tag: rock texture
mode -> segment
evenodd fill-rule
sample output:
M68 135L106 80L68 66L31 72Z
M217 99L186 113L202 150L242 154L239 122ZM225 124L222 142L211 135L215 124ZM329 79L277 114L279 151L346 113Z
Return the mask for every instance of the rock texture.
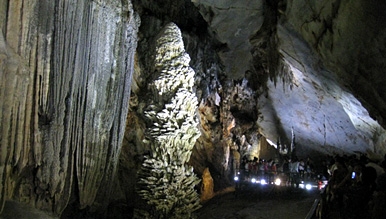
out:
M198 0L194 2L209 25L209 29L219 41L225 43L230 52L227 59L222 59L226 76L231 79L235 75L248 80L247 86L257 90L259 119L257 123L260 128L260 133L273 142L280 138L285 140L289 145L291 128L296 132L300 155L317 152L328 153L351 153L355 151L374 153L381 155L385 153L385 134L383 118L384 99L379 84L383 84L381 63L385 61L380 48L385 41L385 17L381 12L385 5L364 1L307 1L238 1L226 2ZM251 52L252 60L245 64L245 60L249 60L234 50L234 44ZM227 16L228 12L236 15L240 8L248 9L244 12L250 16ZM232 68L229 60L248 68L244 69ZM373 86L370 78L379 78ZM242 39L237 33L243 33ZM248 19L257 16L253 21ZM223 23L218 21L228 21Z
M79 204L79 209L93 206L98 208L107 205L114 188L114 179L123 136L128 106L133 60L136 44L136 32L139 24L130 2L113 1L2 1L0 6L2 17L0 21L1 32L0 37L1 69L0 73L1 83L1 117L0 206L4 206L4 201L11 198L28 203L38 208L60 215L73 197ZM73 191L77 191L76 197Z
M147 105L144 112L151 125L147 129L147 135L145 143L150 145L150 155L146 156L139 174L138 193L150 206L154 206L156 211L146 211L146 214L136 214L134 218L148 218L148 214L152 218L190 218L192 212L200 208L199 197L195 188L200 181L196 176L191 166L187 165L197 139L200 135L196 114L198 102L193 90L195 73L189 65L190 58L185 51L180 30L174 23L170 23L161 29L155 40L155 49L152 72L153 82L148 85L148 89L152 98L147 100Z
M385 8L386 4L374 1L313 1L309 2L293 1L287 1L286 10L283 16L286 20L280 23L279 36L284 57L290 64L293 71L297 76L299 72L308 78L301 76L302 80L295 79L300 83L296 83L297 89L310 90L308 85L298 86L303 81L314 87L313 91L301 93L314 93L319 97L312 96L302 99L308 104L306 109L312 116L307 118L307 124L316 127L325 137L317 136L321 134L311 132L310 140L314 140L318 145L322 146L322 151L367 151L385 155L385 123L381 115L384 114L385 102L384 93L378 85L384 84L382 66L385 62L380 44L385 43L385 15L381 11ZM298 126L298 134L306 133ZM325 118L324 122L317 118ZM312 145L311 141L305 145ZM298 39L304 39L303 43ZM321 116L320 112L324 112Z

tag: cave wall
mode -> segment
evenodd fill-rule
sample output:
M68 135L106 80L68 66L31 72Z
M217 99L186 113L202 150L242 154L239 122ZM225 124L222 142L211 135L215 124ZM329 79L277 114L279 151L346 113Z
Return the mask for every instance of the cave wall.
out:
M60 215L69 203L75 200L79 208L103 209L109 202L115 187L114 181L127 114L136 39L139 22L129 1L46 1L1 1L0 39L1 117L0 139L1 143L0 175L0 206L4 205L5 200L12 199L28 203L37 208Z
M279 8L279 17L277 27L278 48L292 76L290 82L280 81L276 84L268 82L268 99L274 110L278 122L288 137L293 126L296 133L299 147L306 154L316 151L323 153L335 154L366 153L374 159L379 161L386 152L385 132L383 114L384 98L380 97L385 93L379 88L383 81L383 64L386 60L380 54L382 46L386 39L384 34L386 25L384 13L379 9L384 7L383 3L379 4L375 1L285 1L282 8ZM272 131L269 135L274 136L276 131ZM273 124L263 126L269 129ZM264 112L271 111L269 106ZM259 103L265 102L263 97Z
M384 13L386 7L386 3L382 1L367 1L363 0L357 1L342 0L326 1L311 1L307 2L291 0L287 2L287 8L285 15L292 26L314 50L321 58L324 64L336 74L341 79L343 84L356 96L369 112L372 118L376 120L385 128L385 121L384 117L386 108L384 87L385 81L384 73L385 61L384 54L386 35L386 17Z
M385 16L383 12L384 4L376 1L352 1L348 0L326 1L279 1L218 1L192 0L208 24L209 31L214 37L224 44L224 48L218 52L228 78L245 78L249 87L256 91L259 116L257 123L261 134L274 143L279 138L289 143L293 126L298 137L299 155L304 156L311 153L337 154L361 152L371 154L376 159L380 159L386 151L384 122L384 93L383 66L385 62L382 51L385 40ZM233 68L234 62L243 67ZM245 14L237 16L241 9Z

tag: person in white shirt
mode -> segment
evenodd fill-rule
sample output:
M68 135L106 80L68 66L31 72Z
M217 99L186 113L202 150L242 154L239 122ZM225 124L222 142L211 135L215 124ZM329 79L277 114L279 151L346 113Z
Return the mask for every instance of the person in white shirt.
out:
M291 186L295 184L297 189L298 188L299 188L300 179L299 174L299 162L297 157L294 157L293 161L291 158L289 161L289 166L291 182Z

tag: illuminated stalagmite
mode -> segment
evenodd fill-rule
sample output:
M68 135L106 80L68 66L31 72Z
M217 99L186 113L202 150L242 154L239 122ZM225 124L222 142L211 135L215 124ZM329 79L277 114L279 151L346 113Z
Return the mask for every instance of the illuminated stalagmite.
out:
M148 86L153 98L148 103L145 114L151 122L151 127L148 128L149 132L147 141L151 147L150 155L145 158L142 169L139 174L138 192L146 200L148 204L155 207L156 211L151 216L155 218L190 218L192 212L199 208L199 196L195 190L199 180L193 171L193 167L187 165L197 138L200 136L196 114L198 104L197 99L193 91L195 73L189 65L190 57L185 51L180 30L173 22L165 26L159 34L156 40L156 47L153 72L154 82ZM138 212L137 218L144 218L139 216Z

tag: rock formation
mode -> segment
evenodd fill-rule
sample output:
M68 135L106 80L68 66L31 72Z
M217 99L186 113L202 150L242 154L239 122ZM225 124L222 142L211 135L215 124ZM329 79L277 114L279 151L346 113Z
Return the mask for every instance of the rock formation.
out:
M29 204L57 215L61 214L73 198L77 200L79 208L107 206L109 200L106 196L113 192L115 174L121 147L128 107L131 77L136 46L136 39L139 22L130 2L112 1L28 1L3 1L0 7L2 12L0 41L1 49L1 116L0 205L4 206L4 201L12 198Z
M156 210L154 214L145 210L146 214L136 214L134 218L186 218L190 218L192 213L200 207L198 194L195 189L200 180L196 176L192 167L187 165L197 139L200 135L196 114L198 104L197 99L193 91L195 73L189 66L190 58L185 51L180 30L173 22L165 26L157 36L155 45L154 66L152 73L155 82L148 84L148 89L152 97L147 100L148 104L144 112L151 125L148 129L146 143L150 145L150 155L145 156L142 167L138 175L138 193L150 206L154 206Z

